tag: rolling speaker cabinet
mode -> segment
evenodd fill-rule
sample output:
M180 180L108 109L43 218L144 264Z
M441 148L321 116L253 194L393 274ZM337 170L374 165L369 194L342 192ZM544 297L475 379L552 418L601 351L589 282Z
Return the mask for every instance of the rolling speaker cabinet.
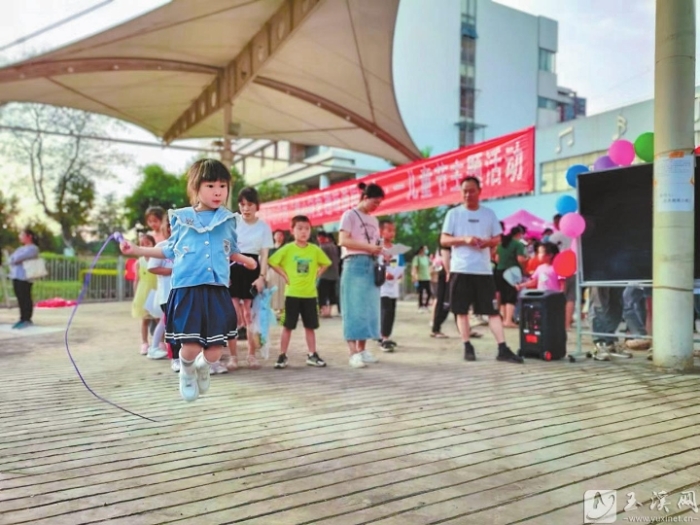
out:
M566 301L565 295L561 292L534 290L526 290L520 293L520 347L519 354L523 357L531 357L540 358L547 361L561 359L566 355L565 305Z

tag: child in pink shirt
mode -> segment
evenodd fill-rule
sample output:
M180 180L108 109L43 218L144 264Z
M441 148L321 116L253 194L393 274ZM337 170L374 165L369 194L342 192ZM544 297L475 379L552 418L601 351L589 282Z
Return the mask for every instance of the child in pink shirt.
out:
M515 286L519 290L535 286L537 290L564 291L565 280L558 276L553 267L552 262L558 251L557 245L547 242L540 245L538 249L537 256L541 263L536 269L529 280Z

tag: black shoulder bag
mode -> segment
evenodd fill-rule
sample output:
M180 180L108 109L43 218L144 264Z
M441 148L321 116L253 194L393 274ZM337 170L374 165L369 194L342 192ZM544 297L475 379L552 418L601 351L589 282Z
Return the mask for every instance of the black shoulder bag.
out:
M383 285L386 281L386 266L375 259L373 269L374 277L374 281L375 285L379 287ZM353 209L353 210L358 217L363 227L367 241L370 245L371 242L366 225L357 211Z

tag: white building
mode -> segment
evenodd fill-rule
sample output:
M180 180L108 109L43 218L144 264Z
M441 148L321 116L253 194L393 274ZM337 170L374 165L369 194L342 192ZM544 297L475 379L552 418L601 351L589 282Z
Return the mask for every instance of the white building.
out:
M547 219L555 214L555 203L560 196L567 193L575 197L575 191L566 183L565 175L568 168L575 164L582 164L591 167L597 158L606 154L612 142L617 139L626 139L633 143L640 134L654 130L654 103L653 99L590 116L536 130L536 148L535 163L536 185L534 195L508 198L491 201L488 204L501 218L521 209L525 209L543 218ZM695 105L695 145L700 144L700 87L697 87Z
M441 0L437 9L435 0L404 0L400 3L394 42L394 84L400 111L407 128L417 146L437 154L534 125L547 126L585 111L585 100L577 98L574 92L557 86L556 63L558 24L553 20L528 14L488 0ZM276 180L283 184L303 184L311 188L324 187L335 182L388 169L392 166L382 159L336 148L242 139L236 143L236 152L247 156L236 160L235 165L250 184L257 184L265 180Z

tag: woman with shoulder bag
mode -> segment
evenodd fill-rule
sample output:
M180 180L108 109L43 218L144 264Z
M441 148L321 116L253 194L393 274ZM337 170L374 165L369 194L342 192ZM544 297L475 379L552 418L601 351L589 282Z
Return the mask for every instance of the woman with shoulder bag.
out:
M12 279L14 292L17 299L20 312L20 320L11 327L15 329L25 328L32 325L33 306L31 291L33 283L27 276L23 263L27 261L39 258L39 249L36 244L34 232L29 229L25 229L20 232L19 239L22 245L11 254L9 259L10 265L10 278Z
M358 187L362 192L360 202L356 207L345 212L341 218L338 244L342 247L343 270L341 274L340 292L344 337L348 344L350 352L349 365L355 368L365 367L367 363L375 363L379 361L366 349L366 340L380 340L380 287L382 283L382 272L386 268L376 260L381 255L386 260L388 255L381 245L378 220L370 214L377 210L385 195L380 185L359 183Z

